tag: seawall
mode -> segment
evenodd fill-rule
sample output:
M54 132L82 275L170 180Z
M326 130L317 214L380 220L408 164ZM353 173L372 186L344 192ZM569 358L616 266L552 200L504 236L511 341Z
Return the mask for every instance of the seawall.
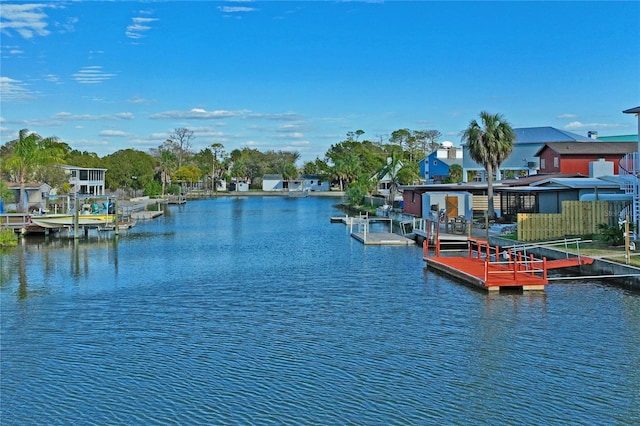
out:
M640 291L640 268L607 260L596 257L594 261L591 265L583 265L579 268L572 268L576 275L585 276L607 276L606 282L615 284L615 285ZM544 257L550 260L563 258L567 257L567 252L549 247L537 247L526 250L539 258ZM493 246L505 247L516 245L524 245L528 243L512 240L497 236L489 236L489 243ZM577 254L569 253L569 257L577 257ZM613 274L620 277L611 277Z

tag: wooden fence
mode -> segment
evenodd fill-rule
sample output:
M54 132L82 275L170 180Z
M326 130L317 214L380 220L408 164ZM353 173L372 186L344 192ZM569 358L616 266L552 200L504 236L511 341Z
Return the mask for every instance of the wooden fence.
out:
M617 223L618 216L624 205L618 202L598 201L562 201L562 213L556 214L531 214L517 213L517 227L518 241L532 241L545 240L568 236L578 236L599 233L598 225L602 223L612 225Z

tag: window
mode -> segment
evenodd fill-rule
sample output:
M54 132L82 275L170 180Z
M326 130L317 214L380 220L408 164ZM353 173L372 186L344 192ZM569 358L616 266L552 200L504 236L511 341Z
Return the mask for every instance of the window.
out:
M559 157L554 157L554 167L557 168L559 167Z
M541 158L540 161L540 167L541 169L545 169L546 168L546 164L544 163L546 163L544 158Z

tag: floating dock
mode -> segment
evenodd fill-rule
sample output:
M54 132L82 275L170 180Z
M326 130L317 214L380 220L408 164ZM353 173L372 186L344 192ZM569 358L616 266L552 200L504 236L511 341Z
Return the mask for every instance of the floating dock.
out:
M415 244L415 241L404 236L396 234L392 232L392 219L385 217L369 217L367 214L354 217L347 216L331 217L331 223L343 223L350 227L350 236L366 245L408 245ZM389 232L370 232L372 222L389 222Z
M523 290L543 290L548 283L547 273L549 269L572 267L594 263L594 259L585 256L569 257L562 259L547 261L546 258L536 259L532 254L527 256L522 253L511 250L500 251L499 247L492 248L487 241L468 237L468 251L466 256L441 256L439 241L435 241L435 256L429 257L429 239L424 241L424 260L429 268L459 279L467 283L489 291L498 291L502 288L519 288Z

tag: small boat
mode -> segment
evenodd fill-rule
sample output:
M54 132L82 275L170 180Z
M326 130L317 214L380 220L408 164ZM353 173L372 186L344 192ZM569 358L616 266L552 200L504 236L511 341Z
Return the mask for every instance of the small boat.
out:
M30 222L43 228L58 228L75 226L75 216L66 214L55 214L51 215L35 216L30 217ZM99 227L114 223L116 219L116 214L82 214L78 216L78 226L92 226Z

